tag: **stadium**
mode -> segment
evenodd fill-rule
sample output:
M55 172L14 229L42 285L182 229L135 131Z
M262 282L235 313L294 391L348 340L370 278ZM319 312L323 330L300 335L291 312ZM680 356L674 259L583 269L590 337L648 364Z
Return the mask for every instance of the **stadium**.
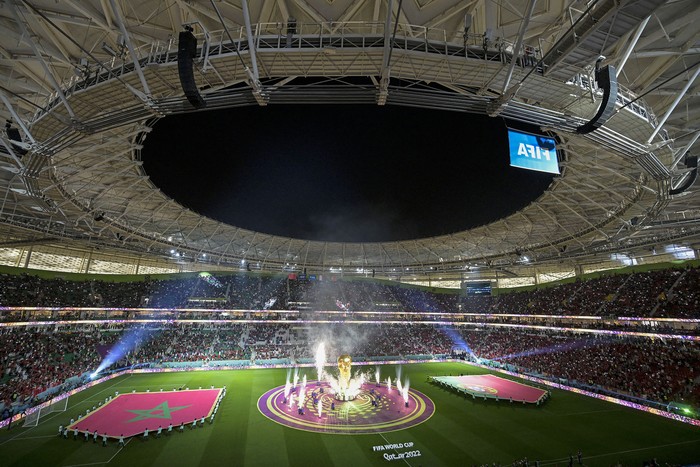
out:
M445 465L696 465L700 460L700 216L695 145L700 136L698 90L700 4L694 0L142 0L6 0L0 4L0 111L6 122L0 144L0 440L2 465ZM171 120L188 117L188 130L169 135L179 145L191 140L206 148L201 128L213 112L288 111L289 124L302 109L319 109L313 120L338 120L351 141L365 121L344 121L353 106L374 109L398 109L406 118L439 112L461 122L466 115L503 126L504 155L470 147L470 128L465 127L453 149L504 160L519 171L550 172L551 183L531 200L516 201L521 186L513 186L503 216L459 230L411 238L350 241L279 234L218 220L167 194L146 168L156 135ZM254 125L252 117L234 119L233 150ZM407 187L430 201L437 179ZM215 161L196 170L213 179L224 171ZM443 155L430 153L422 158L429 166Z

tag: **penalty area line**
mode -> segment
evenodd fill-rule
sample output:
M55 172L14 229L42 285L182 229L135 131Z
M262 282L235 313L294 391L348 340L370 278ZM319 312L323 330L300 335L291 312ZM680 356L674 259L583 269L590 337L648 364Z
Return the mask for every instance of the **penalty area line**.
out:
M69 409L75 410L76 407L84 403L86 401L80 401L67 407L65 411L57 412L48 415L44 420L40 420L36 426L30 427L24 431L16 435L9 439L0 442L0 447L11 441L30 431L39 426L43 425L49 421L60 415L65 414ZM96 393L95 395L100 394L105 391L115 386L119 382L115 382L106 388ZM129 374L124 380L129 378L133 375ZM20 426L19 429L24 428ZM21 422L21 420L15 423Z
M129 378L133 376L132 374L128 374L122 381L118 381L114 382L108 386L97 392L93 396L93 397L103 393L110 390L119 384L123 383L125 381ZM88 405L97 401L101 401L101 399L87 399L76 402L69 408L74 409L82 405L87 403ZM68 411L69 407L65 410Z
M15 437L9 440L8 441L8 442L13 441L19 441L35 439L50 438L59 437L56 435L41 435L41 436L21 437Z
M113 455L106 461L94 462L91 463L73 464L63 467L78 467L96 465L108 464L109 463L116 457L133 438L129 438L126 442L124 446L119 448L117 452Z
M48 415L44 420L40 421L40 423L35 426L30 427L14 436L9 439L0 442L0 447L14 440L30 439L26 437L24 438L20 438L22 435L27 433L41 425L58 416L66 412L55 412L55 413ZM23 429L23 426L20 426L14 429ZM21 420L15 423L23 422Z

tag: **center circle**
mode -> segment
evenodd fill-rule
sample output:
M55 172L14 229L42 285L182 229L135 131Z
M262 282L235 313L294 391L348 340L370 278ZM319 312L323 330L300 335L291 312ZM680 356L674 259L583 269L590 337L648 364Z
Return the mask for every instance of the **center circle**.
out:
M396 388L389 389L385 384L380 385L365 383L355 400L343 402L336 400L330 390L330 385L324 382L310 381L303 390L304 402L300 407L297 403L301 395L302 387L298 385L285 399L285 386L279 386L264 393L258 400L258 410L267 418L282 425L299 430L330 434L374 434L402 430L421 424L430 418L435 411L435 405L431 399L417 390L409 389L407 403ZM319 415L319 402L321 407Z

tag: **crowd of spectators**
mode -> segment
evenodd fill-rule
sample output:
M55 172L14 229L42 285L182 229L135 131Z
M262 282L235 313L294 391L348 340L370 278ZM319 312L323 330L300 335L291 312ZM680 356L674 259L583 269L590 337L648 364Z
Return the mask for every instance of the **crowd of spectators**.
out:
M621 275L608 275L597 278L528 291L508 293L494 297L486 311L482 305L477 312L500 313L596 316L634 316L696 318L700 317L700 268L672 269L659 270Z
M149 279L127 282L110 282L98 280L76 281L58 278L45 279L30 275L0 275L0 306L62 307L92 307L182 309L213 308L231 310L276 310L343 311L465 312L470 313L602 316L638 316L694 318L700 317L700 268L661 270L620 275L606 275L598 278L494 296L461 294L456 290L452 292L369 280L346 280L332 276L330 280L300 280L285 276L250 273L210 275L168 279Z
M453 312L458 310L459 293L442 293L396 284L391 285L379 282L334 280L328 281L304 281L294 280L289 282L289 298L290 308L318 310L385 311Z
M654 316L663 317L697 318L700 311L700 268L693 269L687 269L674 286L670 294L665 292L660 301L660 305Z
M270 276L251 273L241 274L164 279L150 279L128 282L111 282L98 280L80 281L60 278L48 279L26 274L14 275L2 274L0 284L0 305L5 306L58 307L164 308L218 308L238 310L291 309L328 310L387 310L452 312L457 310L458 293L439 293L396 285L368 282L335 280L329 281L310 281L294 280L284 276Z
M30 275L2 275L0 282L0 306L153 308L158 309L218 307L232 312L216 315L231 322L153 324L115 365L151 364L163 362L290 359L294 361L313 358L311 343L323 338L332 343L329 352L351 351L358 359L393 356L450 354L455 344L455 332L472 349L475 355L552 377L652 400L665 402L682 397L695 402L700 401L698 344L673 339L664 341L645 338L583 338L573 334L521 330L475 331L465 325L449 333L438 325L420 324L414 321L443 321L443 316L403 314L411 312L461 312L489 314L490 324L521 324L520 318L499 315L540 315L669 317L700 318L700 268L686 268L603 276L599 278L495 296L459 294L370 280L296 280L289 277L248 273L125 282L90 280L45 279ZM0 354L0 400L4 407L34 399L42 392L95 369L104 356L97 350L113 346L127 332L123 323L106 324L45 325L34 328L2 328ZM682 325L619 320L569 320L542 318L537 324L562 328L598 328L642 331L673 334L697 334L697 329L685 329ZM405 324L339 325L301 325L305 319L337 320L336 315L323 315L323 310L346 313L355 320L384 320L376 315L392 311L391 319ZM274 322L287 319L286 314L274 315L269 324L236 322L240 319L262 319L256 309L302 310L315 316L299 315L300 324ZM74 317L92 318L95 310L76 311ZM2 320L17 320L17 313L2 312ZM487 319L467 316L462 321ZM51 310L45 319L56 319ZM363 316L360 311L375 312Z
M90 368L96 368L101 360L96 348L100 343L101 334L89 331L42 332L35 330L4 328L0 333L0 394L0 413L11 404L20 404L24 401L33 399L39 394L53 387L61 385L71 378L81 374Z
M431 357L462 354L469 358L495 365L506 365L521 372L538 374L554 380L666 404L673 401L694 404L700 403L700 344L692 341L603 336L594 338L572 333L553 333L460 326L455 328L426 324L317 324L304 326L285 323L160 323L143 325L133 329L116 323L101 327L95 324L45 325L28 328L21 326L3 328L0 337L0 411L37 402L44 391L94 371L105 356L119 348L125 336L138 336L124 354L116 356L112 369L135 365L157 365L169 362L197 362L203 365L219 365L232 360L263 364L269 359L284 359L288 362L312 361L319 342L324 341L329 361L343 353L350 353L356 361L393 357L403 358L424 355Z
M478 357L516 366L524 371L537 373L548 377L562 379L570 383L604 389L648 400L666 403L683 398L688 398L695 403L700 402L700 344L680 341L669 342L658 339L606 337L591 338L568 333L552 334L498 330L493 332L464 332L464 339Z

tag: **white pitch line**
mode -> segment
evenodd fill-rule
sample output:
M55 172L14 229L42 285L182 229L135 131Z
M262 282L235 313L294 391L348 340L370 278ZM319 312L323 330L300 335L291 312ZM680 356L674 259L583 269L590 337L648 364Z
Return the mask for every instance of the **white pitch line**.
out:
M15 437L7 441L18 441L34 439L48 438L52 438L54 437L58 438L58 435L42 435L40 436L24 437L18 438L20 437Z
M22 435L27 433L37 427L44 424L57 416L66 413L64 412L57 412L52 415L47 416L44 420L40 423L33 427L28 428L27 430L22 432L11 438L0 443L0 447L7 443ZM118 383L116 382L111 385L95 394L99 394L109 389ZM75 404L70 407L73 408L85 402L81 401ZM125 380L132 376L133 375L128 375ZM68 406L65 411L68 412Z
M555 416L570 416L585 415L599 413L614 412L618 412L624 410L621 408L617 409L609 409L590 411L582 412L568 413L552 415Z
M80 467L85 466L96 465L107 464L112 461L133 438L129 438L126 442L124 446L119 448L119 449L111 458L106 461L78 464L74 464L66 466L64 467Z
M117 381L106 387L93 395L93 396L97 396L97 395L109 390L118 384L121 384L133 375L131 374L125 378L121 381ZM71 406L71 408L74 408L83 404L91 402L100 401L101 401L101 399L97 400L89 399L91 400L85 400L78 402Z
M387 444L391 444L382 433L379 433L379 434L384 440ZM411 465L407 460L406 458L403 458L404 462L408 465L411 466ZM396 449L393 450L398 454L398 450Z
M119 449L107 462L108 463L112 461L121 451L133 438L129 438L126 442L124 446Z
M661 448L688 444L699 443L700 439L696 440L691 440L682 442L672 443L661 445L652 446L641 448L626 450L612 452L608 453L589 456L582 457L583 460L586 460L604 457L648 450ZM543 461L540 465L550 465L568 461L568 458L561 458L559 459L554 459Z
M39 425L28 428L24 431L21 432L11 438L4 441L0 443L0 447L1 446L14 440L22 435L27 433L38 426L40 426ZM44 420L45 423L47 421L62 413L64 412L58 412L54 414L47 416ZM15 429L22 429L22 427L19 427ZM19 421L19 422L15 422L17 423L21 422L22 420ZM21 437L20 440L22 439Z

